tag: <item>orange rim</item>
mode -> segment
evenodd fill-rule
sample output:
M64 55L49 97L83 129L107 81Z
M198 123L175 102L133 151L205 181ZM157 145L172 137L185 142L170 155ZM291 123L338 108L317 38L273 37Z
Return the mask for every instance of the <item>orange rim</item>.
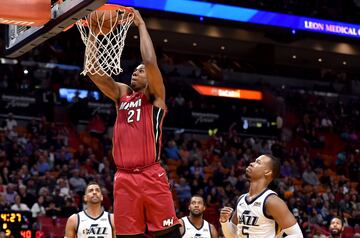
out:
M120 5L112 4L104 4L104 5L97 9L98 10L121 10L129 12L132 12L132 9L131 8Z
M104 5L97 9L98 10L120 10L125 11L131 13L133 12L131 8L120 5L112 4L104 4ZM83 19L78 20L80 21L83 26L88 27L88 23L87 20ZM75 24L76 23L74 23L64 29L63 32L64 32L72 28ZM121 20L120 22L119 20L118 24L122 24Z

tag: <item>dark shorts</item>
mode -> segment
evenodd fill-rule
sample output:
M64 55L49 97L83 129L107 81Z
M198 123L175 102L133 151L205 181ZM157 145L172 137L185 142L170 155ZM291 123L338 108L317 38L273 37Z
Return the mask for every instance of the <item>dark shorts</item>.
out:
M130 235L143 234L147 225L149 232L154 232L167 229L175 225L179 224L175 211L171 191L170 192L166 171L162 168L160 164L155 164L143 169L128 171L122 170L118 170L115 175L114 182L114 221L117 235Z

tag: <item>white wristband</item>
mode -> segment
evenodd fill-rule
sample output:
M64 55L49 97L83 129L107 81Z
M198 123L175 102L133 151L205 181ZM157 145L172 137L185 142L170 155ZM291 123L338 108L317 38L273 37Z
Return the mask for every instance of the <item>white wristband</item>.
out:
M236 237L236 233L237 229L236 225L229 221L228 221L224 223L222 223L220 222L223 233L225 237L226 238L234 238Z
M287 236L285 237L290 238L303 238L303 235L301 230L298 224L299 223L297 223L292 226L282 230L282 232L284 232Z

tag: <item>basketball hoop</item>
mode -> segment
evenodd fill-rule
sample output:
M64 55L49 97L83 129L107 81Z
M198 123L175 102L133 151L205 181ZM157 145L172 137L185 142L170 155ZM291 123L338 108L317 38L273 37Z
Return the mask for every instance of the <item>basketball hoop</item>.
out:
M93 75L98 74L102 76L106 75L108 76L121 74L122 70L120 64L121 55L125 44L126 35L129 28L133 21L134 15L131 9L119 5L105 4L105 5L83 18L77 21L76 24L81 35L82 40L86 47L85 52L85 57L83 75L89 73Z

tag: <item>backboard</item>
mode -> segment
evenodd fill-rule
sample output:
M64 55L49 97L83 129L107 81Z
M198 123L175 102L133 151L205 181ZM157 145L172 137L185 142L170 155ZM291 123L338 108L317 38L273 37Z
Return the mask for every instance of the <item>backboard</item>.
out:
M107 0L60 0L51 6L50 11L50 20L45 23L45 24L38 26L16 22L18 25L10 24L14 22L10 21L7 27L5 39L6 39L6 46L5 53L7 57L15 58L20 56L61 32L68 27L73 24L79 19L80 19L107 3Z

